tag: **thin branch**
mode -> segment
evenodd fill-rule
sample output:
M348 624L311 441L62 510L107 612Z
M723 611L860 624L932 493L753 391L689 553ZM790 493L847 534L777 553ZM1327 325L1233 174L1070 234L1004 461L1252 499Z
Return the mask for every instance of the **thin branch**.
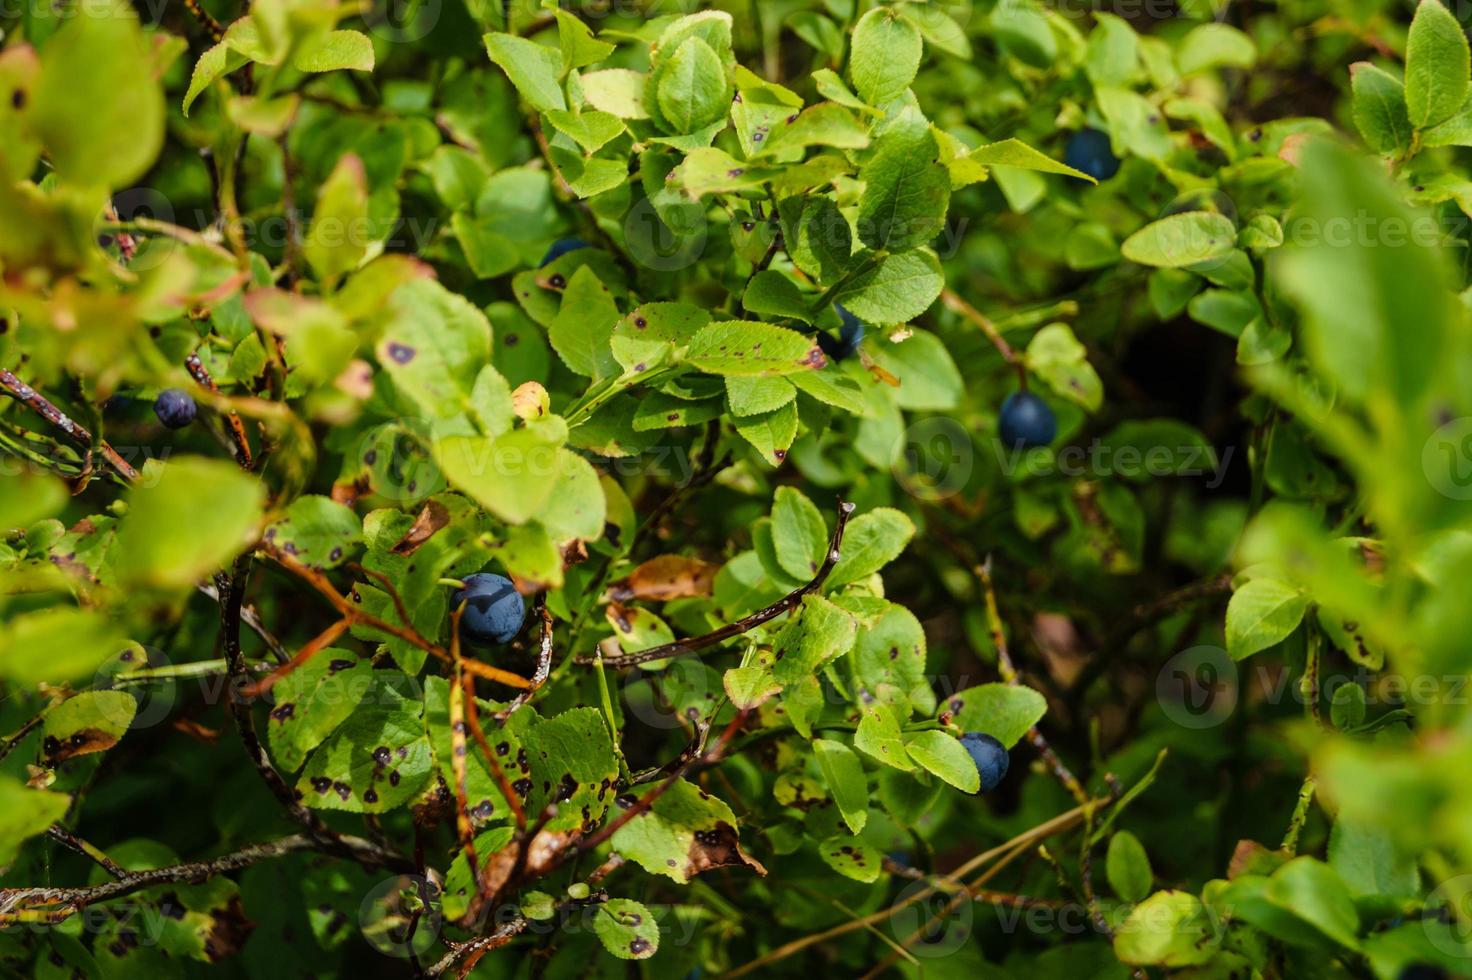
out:
M1016 686L1021 683L1019 674L1011 658L997 604L995 592L990 573L990 559L973 569L983 588L986 613L990 635L998 657L999 670L1004 681L1009 685ZM1027 736L1034 748L1044 760L1054 776L1073 797L1081 804L1089 800L1089 794L1052 748L1038 727L1034 725L1029 728Z
M941 294L941 300L945 306L976 325L998 351L1006 362L1015 369L1023 386L1026 387L1026 369L1024 359L1018 355L1003 337L992 321L951 289L946 287Z
M473 956L477 959L486 953L506 945L527 927L527 920L518 914L514 919L500 926L492 933L458 944L452 945L451 951L427 970L426 976L435 977L443 975L462 959ZM473 966L473 960L467 966Z
M836 524L824 561L811 581L765 608L704 635L686 638L638 652L603 658L601 664L611 667L624 667L689 654L720 643L747 632L795 608L804 597L819 590L840 558L842 540L847 521L855 508L854 504L840 501ZM599 658L579 656L575 662L586 665L598 664Z
M90 887L38 887L0 888L0 923L33 922L52 924L63 921L90 905L124 896L146 888L166 884L194 883L246 867L257 862L297 852L322 849L320 842L308 834L298 834L270 842L251 845L218 858L140 871L121 870L122 876L113 881ZM368 841L344 836L342 840L359 854L379 850Z
M81 838L71 834L58 824L47 829L47 836L71 850L88 858L101 867L115 879L120 880L127 878L128 872L112 860L105 852Z
M264 624L253 606L243 605L241 611L241 621L259 636L278 663L284 663L291 659L291 655L284 645ZM214 601L219 602L219 592L212 584L202 583L197 586L197 591Z
M95 440L91 432L61 411L37 391L21 381L10 370L0 369L0 387L13 398L29 407L89 452L95 447L118 475L125 481L135 481L139 475L136 469L119 455L105 440Z
M519 694L502 710L496 713L495 717L497 721L503 724L520 708L528 702L548 679L551 668L553 649L553 619L546 605L545 594L539 594L535 611L541 623L541 629L538 652L537 665L526 689Z
M43 722L45 711L31 718L19 729L2 744L0 744L0 761L4 760L23 740Z
M232 441L237 462L243 469L250 470L253 464L252 454L244 426L238 414L231 409L224 416ZM220 393L217 385L196 352L189 355L185 360L185 367L197 383L203 388L216 395Z
M225 28L211 15L206 11L198 0L184 0L185 6L201 25L213 42L218 43L224 38Z

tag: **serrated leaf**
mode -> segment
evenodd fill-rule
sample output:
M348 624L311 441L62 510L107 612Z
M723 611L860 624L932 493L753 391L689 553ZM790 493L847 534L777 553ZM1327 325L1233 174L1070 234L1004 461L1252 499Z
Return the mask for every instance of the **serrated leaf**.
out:
M765 875L765 869L746 855L739 845L736 818L726 803L681 778L658 797L649 810L620 827L611 840L611 846L626 858L638 864L651 874L664 875L681 884L706 871L731 867L746 867Z
M42 729L42 753L47 766L52 768L72 758L105 751L115 746L132 724L138 705L136 699L125 691L82 691L46 712Z
M989 683L965 689L944 700L942 710L951 714L953 722L965 732L979 732L991 735L1010 750L1046 713L1047 702L1039 692L1025 686L999 683Z
M820 595L810 594L804 597L798 611L783 629L775 642L777 661L773 669L775 679L785 686L799 683L848 651L853 645L857 632L857 622L853 615Z
M772 536L778 562L787 573L799 581L808 580L815 575L825 556L828 543L828 527L824 517L815 504L795 487L781 486L776 489L772 511Z
M1092 365L1086 360L1086 350L1066 324L1056 323L1044 327L1029 342L1026 352L1027 367L1045 381L1058 394L1094 413L1101 407L1103 396L1103 385Z
M918 28L895 7L875 7L868 11L855 25L851 41L849 68L850 77L859 96L870 105L881 106L900 96L915 78L923 52L923 38Z
M854 746L881 764L908 771L913 769L895 710L891 705L877 701L864 705L854 738Z
M683 41L668 62L662 64L653 76L656 89L656 96L662 117L672 126L675 133L688 134L719 121L725 116L730 100L730 85L719 56L702 38L693 36Z
M976 763L958 739L946 732L932 730L918 733L910 738L906 744L906 749L912 759L925 769L964 793L974 794L980 789L980 776Z
M866 322L880 324L906 323L924 313L941 294L945 281L938 259L929 249L917 248L905 252L887 255L873 268L857 276L839 292L835 299L856 317Z
M967 159L974 163L990 166L1000 165L1020 168L1026 170L1067 175L1098 183L1095 179L1084 173L1057 161L1017 139L1009 139L979 147L967 154Z
M583 266L576 271L566 285L559 311L548 330L548 338L554 350L569 368L580 375L595 378L608 377L619 373L620 366L611 347L612 332L619 321L619 312L610 292L590 266Z
M707 324L690 339L685 356L687 363L710 374L733 376L779 376L823 367L827 360L812 339L792 330L756 321L728 321Z
M1450 118L1460 109L1469 92L1469 72L1472 68L1472 59L1467 38L1457 18L1438 0L1423 0L1418 6L1407 37L1406 54L1405 98L1409 119L1418 129L1436 125Z
M375 66L374 52L370 38L361 32L352 30L333 30L305 42L293 56L293 66L302 72L317 73L338 70L351 70L371 72Z
M868 783L859 759L850 748L839 742L821 738L813 740L812 746L817 764L831 795L845 822L854 834L861 832L867 822L869 795Z
M1280 642L1296 629L1308 607L1309 598L1289 583L1269 578L1254 578L1235 591L1229 601L1226 616L1226 638L1228 651L1234 660L1240 660Z
M529 105L540 111L567 109L566 102L558 78L563 64L559 51L535 42L509 34L492 32L484 35L484 42L490 59L502 69Z
M429 781L433 767L429 742L422 722L423 704L416 700L399 697L382 682L367 693L337 730L310 756L296 787L305 806L361 813L382 813L396 808L416 797Z
M1230 219L1214 212L1192 211L1172 215L1149 224L1132 234L1121 246L1121 253L1128 260L1147 266L1178 268L1220 258L1230 252L1235 244L1236 230Z
M864 578L878 571L903 552L915 532L915 526L909 518L898 510L882 507L855 517L849 522L841 548L841 556L824 586L830 590Z
M1406 106L1404 87L1400 81L1371 63L1361 62L1351 66L1353 116L1357 127L1368 145L1377 152L1387 154L1403 152L1410 146L1413 131Z
M614 898L598 906L593 918L593 929L607 951L619 959L640 960L653 956L658 949L660 934L658 923L645 906L631 899Z
M527 799L528 811L539 812L549 804L556 803L559 811L546 825L552 831L586 828L596 825L613 802L619 772L607 725L598 709L588 707L571 709L526 729L520 737L530 759L531 792Z
M883 855L876 849L857 837L835 836L822 841L818 846L819 855L829 867L849 878L866 883L877 881L883 870L882 863Z
M290 773L299 769L310 751L314 749L353 713L354 708L373 687L373 673L369 663L344 650L328 648L319 652L305 664L286 676L272 688L273 702L265 727L272 754L281 768Z
M927 129L918 140L901 135L884 138L859 173L866 187L860 199L857 224L860 240L869 247L897 252L925 244L937 235L944 224L950 197L950 176L946 168L936 163L937 146Z

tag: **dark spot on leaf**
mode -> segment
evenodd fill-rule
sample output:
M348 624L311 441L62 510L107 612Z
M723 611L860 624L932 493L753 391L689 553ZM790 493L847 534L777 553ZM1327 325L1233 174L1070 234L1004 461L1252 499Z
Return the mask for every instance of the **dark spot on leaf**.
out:
M347 801L351 795L351 788L348 784L341 782L334 782L331 787L343 801Z
M334 673L349 668L353 666L352 662L344 659L335 659L329 662L329 672Z
M411 347L396 341L392 341L388 343L387 352L390 358L399 364L407 364L414 358L416 351Z
M295 705L291 702L285 702L278 706L269 713L269 717L276 721L283 722L291 718L294 714Z
M550 286L555 289L562 290L566 285L566 279L559 273L551 276L548 281Z
M365 803L372 804L378 802L379 797L375 789L369 788L363 792L363 799Z
M26 93L23 89L17 88L12 94L11 101L12 107L18 110L25 106L27 97Z
M321 795L325 793L332 787L332 781L327 777L314 777L311 781L312 788Z
M378 746L373 753L373 757L378 766L386 766L391 760L391 752L386 746Z
M515 347L519 342L519 337L516 333L511 333L506 335L503 342L505 347Z

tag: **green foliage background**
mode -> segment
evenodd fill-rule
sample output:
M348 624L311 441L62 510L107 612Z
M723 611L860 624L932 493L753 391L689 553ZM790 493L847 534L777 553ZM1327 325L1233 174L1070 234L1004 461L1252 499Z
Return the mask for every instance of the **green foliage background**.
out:
M427 2L364 8L322 0L141 4L7 7L0 27L0 611L0 969L10 976L708 975L1346 977L1468 975L1472 850L1466 589L1472 569L1472 360L1467 273L1472 93L1464 6L1338 0L1117 6L819 0L646 5ZM496 650L459 649L449 596L460 577L489 568L514 576L532 611L517 642ZM1015 451L996 437L998 405L1021 385L1045 398L1060 421L1052 446ZM956 735L984 731L1011 748L1011 774L987 795ZM1102 183L1064 163L1072 133L1103 131L1121 163ZM869 325L859 353L835 362L815 341L839 328L838 303ZM200 421L172 433L148 409L171 386L200 402ZM554 241L584 245L541 264Z

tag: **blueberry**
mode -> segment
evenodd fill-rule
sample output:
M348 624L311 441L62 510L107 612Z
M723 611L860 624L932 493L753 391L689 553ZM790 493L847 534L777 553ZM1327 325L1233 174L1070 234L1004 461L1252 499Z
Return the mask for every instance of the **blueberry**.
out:
M1008 770L1009 758L1006 748L993 736L977 732L968 732L961 736L960 741L971 755L977 767L980 778L979 792L989 792L1001 783Z
M841 320L841 328L837 338L823 330L819 330L816 337L819 347L831 360L840 361L855 355L865 335L865 325L860 319L835 302L834 307Z
M579 238L571 237L557 240L549 247L539 266L544 267L563 255L576 250L589 247L589 243Z
M196 403L190 395L181 389L172 388L161 391L154 402L153 409L159 421L165 426L172 429L181 429L193 422L197 413Z
M1010 395L1004 400L999 414L998 431L1003 444L1015 448L1033 448L1047 445L1053 441L1057 431L1056 419L1052 410L1041 398L1027 391L1018 391Z
M472 645L483 646L508 643L519 632L525 617L525 602L508 578L494 573L477 573L464 578L465 587L454 592L451 598L452 608L457 608L463 599L466 605L460 622L462 640Z
M1100 181L1107 180L1116 174L1120 166L1120 162L1113 152L1108 134L1096 129L1086 128L1073 133L1066 146L1064 160L1067 165Z

